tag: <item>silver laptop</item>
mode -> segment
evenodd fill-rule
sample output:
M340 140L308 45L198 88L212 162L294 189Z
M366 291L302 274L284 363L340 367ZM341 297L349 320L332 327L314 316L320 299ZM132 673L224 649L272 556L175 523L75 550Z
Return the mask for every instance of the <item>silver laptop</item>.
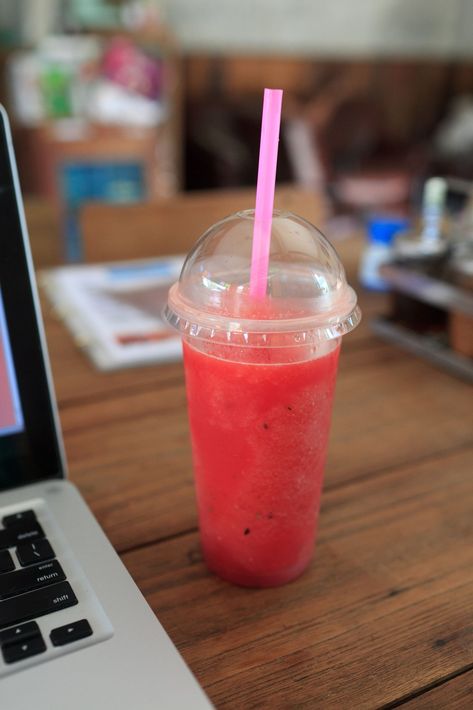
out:
M4 710L109 710L208 709L211 705L132 580L75 487L65 479L65 463L37 299L36 289L7 117L0 106L0 554L0 707Z

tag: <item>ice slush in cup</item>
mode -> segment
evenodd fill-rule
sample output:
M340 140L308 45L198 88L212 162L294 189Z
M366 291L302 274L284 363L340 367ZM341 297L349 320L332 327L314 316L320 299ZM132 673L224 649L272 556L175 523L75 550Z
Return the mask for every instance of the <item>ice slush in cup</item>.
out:
M270 246L264 292L256 295L251 288L251 269L255 214L251 209L231 215L207 230L187 257L179 280L170 290L166 313L167 320L182 336L200 532L204 556L208 567L219 576L239 585L263 587L283 584L299 576L310 562L314 547L341 337L353 329L361 319L354 292L347 283L344 270L333 247L313 225L292 213L274 211L270 226Z

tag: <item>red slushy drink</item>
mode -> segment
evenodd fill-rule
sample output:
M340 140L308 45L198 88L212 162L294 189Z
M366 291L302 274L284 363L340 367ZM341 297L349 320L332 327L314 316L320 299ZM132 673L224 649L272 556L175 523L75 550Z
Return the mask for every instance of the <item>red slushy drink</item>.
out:
M234 362L200 352L184 342L184 358L202 547L208 567L225 579L246 586L272 586L282 584L298 576L306 567L313 552L340 344L336 340L330 352L316 359L282 364Z
M313 555L341 337L357 324L360 316L354 292L346 282L344 271L333 248L312 225L289 213L275 213L273 218L267 294L258 301L248 292L253 213L247 210L220 222L202 237L186 260L179 282L171 288L166 314L168 321L182 333L187 392L200 530L204 557L209 568L223 578L239 585L265 587L283 584L301 575Z

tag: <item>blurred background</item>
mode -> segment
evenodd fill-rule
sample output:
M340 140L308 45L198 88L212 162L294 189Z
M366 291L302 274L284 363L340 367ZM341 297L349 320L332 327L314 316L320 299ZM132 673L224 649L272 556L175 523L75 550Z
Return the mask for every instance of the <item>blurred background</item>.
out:
M426 289L416 294L406 274L381 275L380 270L393 256L394 238L421 235L413 250L407 241L408 265L458 288L455 295L416 310L411 299L399 298L394 309L402 328L408 323L417 330L411 349L431 352L436 359L440 337L447 350L468 358L453 367L473 379L473 4L467 0L245 0L4 0L0 4L0 99L9 112L36 265L40 267L64 263L158 256L161 243L183 253L206 226L232 210L253 206L257 169L263 87L284 88L284 96L277 183L303 192L303 214L323 228L332 240L359 239L350 268L367 290L386 291L395 286L425 300ZM399 341L408 336L385 321L380 334ZM292 192L283 205L299 211ZM435 340L421 340L427 324Z
M61 256L71 261L81 259L79 210L88 201L125 202L165 199L182 192L255 185L263 86L282 87L285 91L278 182L296 184L325 196L334 232L376 209L408 215L420 205L423 184L429 175L442 174L466 179L473 178L473 6L469 0L334 0L330 3L319 0L181 0L2 0L0 7L0 99L9 110L23 189L27 196L53 205L63 237Z

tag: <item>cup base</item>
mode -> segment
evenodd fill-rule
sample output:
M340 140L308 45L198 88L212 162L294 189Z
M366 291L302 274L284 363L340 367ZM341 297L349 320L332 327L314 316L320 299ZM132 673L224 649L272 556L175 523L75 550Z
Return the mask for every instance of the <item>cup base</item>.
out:
M207 568L214 574L225 581L237 586L247 588L271 588L283 586L299 578L306 570L310 564L312 556L302 562L299 562L291 568L276 572L272 571L267 573L261 572L256 574L252 571L241 569L231 569L215 563L204 551L203 555Z

